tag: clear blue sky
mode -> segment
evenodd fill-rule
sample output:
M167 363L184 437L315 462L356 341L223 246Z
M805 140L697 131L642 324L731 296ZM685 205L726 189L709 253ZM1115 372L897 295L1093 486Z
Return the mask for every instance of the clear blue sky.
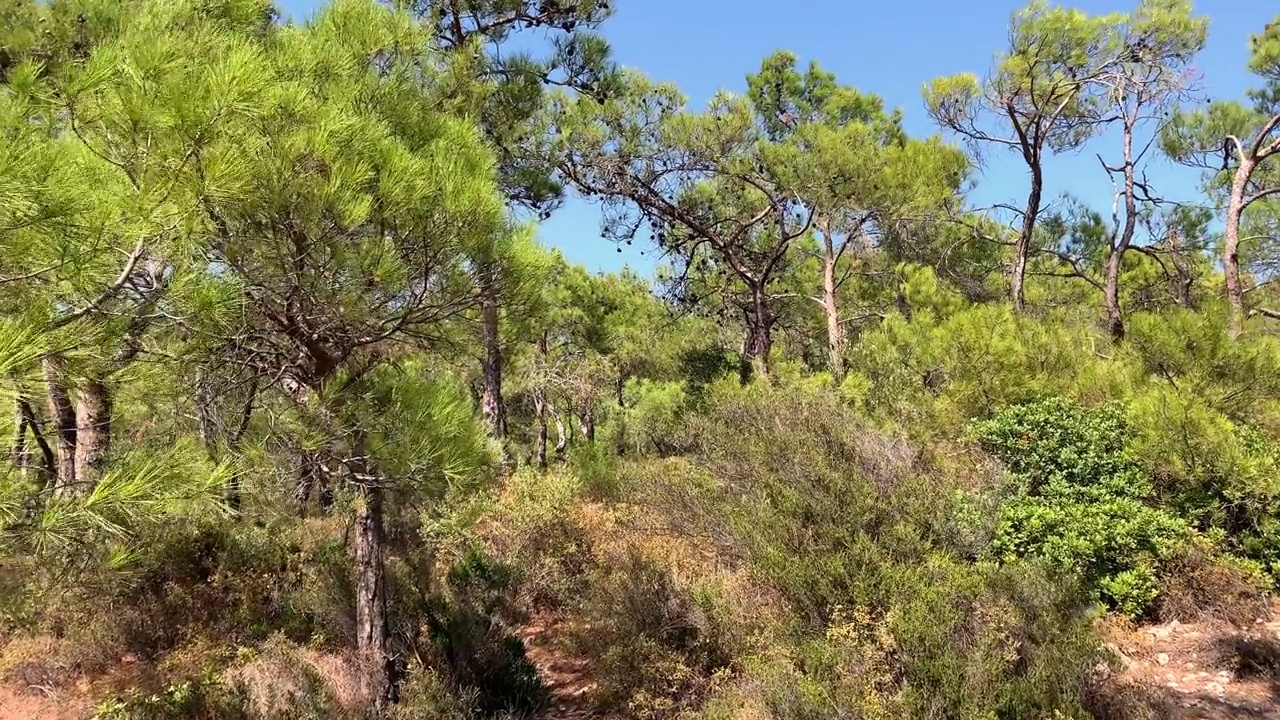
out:
M620 64L643 71L654 79L675 82L698 108L719 89L742 92L746 73L756 70L762 58L779 48L795 52L804 64L812 59L836 74L839 81L882 96L890 107L903 108L907 131L920 137L938 132L923 111L920 87L931 78L966 71L985 73L994 53L1006 46L1008 21L1012 12L1026 3L1015 0L889 0L792 0L787 3L762 0L613 0L618 12L602 27ZM1209 42L1196 64L1205 77L1207 95L1213 98L1238 98L1251 81L1246 69L1248 35L1260 31L1280 7L1264 0L1197 0L1197 11L1211 18ZM632 245L619 254L613 244L600 238L598 210L579 200L573 200L539 229L541 239L592 270L614 270L626 264L648 274L654 253ZM1104 209L1110 205L1111 189L1093 154L1113 155L1118 148L1112 138L1103 138L1080 155L1056 158L1046 170L1047 198L1067 190ZM1002 154L989 158L973 198L977 205L1025 197L1025 169L1017 159ZM1162 164L1149 170L1151 179L1167 194L1186 197L1195 191L1196 173ZM1134 8L1138 0L1061 0L1094 14ZM320 0L283 0L285 11L295 17L307 16Z

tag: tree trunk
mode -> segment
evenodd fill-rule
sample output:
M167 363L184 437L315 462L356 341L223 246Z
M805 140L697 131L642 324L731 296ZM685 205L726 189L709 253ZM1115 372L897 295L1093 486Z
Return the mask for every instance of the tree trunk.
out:
M547 447L548 437L547 406L544 390L538 389L533 392L534 411L537 423L537 431L535 443L535 456L538 467L544 470L547 466Z
M594 444L596 437L595 417L593 408L588 408L579 415L580 426L580 430L585 441L590 444Z
M547 403L547 411L553 417L557 433L557 440L554 451L557 462L564 462L566 455L568 443L567 429L560 414L552 407L550 403Z
M357 569L356 610L357 652L368 669L375 717L383 718L391 689L391 660L389 650L389 632L386 610L386 576L383 552L383 505L382 489L377 483L353 466L353 471L357 476L356 483L355 551Z
M1255 164L1253 160L1247 159L1242 162L1235 175L1231 186L1223 249L1223 262L1226 288L1230 309L1229 334L1232 339L1239 338L1243 331L1245 313L1239 266L1239 235L1244 206L1244 197L1249 179L1253 173Z
M831 372L837 382L843 378L844 372L843 360L844 340L838 312L836 296L836 264L837 258L834 242L828 225L824 225L822 233L824 242L823 291L823 303L827 325L829 361Z
M1192 291L1194 280L1181 243L1180 234L1177 228L1171 228L1169 236L1169 243L1171 259L1176 271L1176 277L1173 291L1176 304L1188 310L1195 310Z
M1116 249L1108 259L1104 292L1104 303L1107 316L1107 327L1112 340L1116 342L1123 340L1125 332L1123 316L1119 296L1119 276L1124 253L1123 249Z
M1013 264L1011 270L1011 296L1016 311L1021 312L1025 310L1025 292L1024 287L1027 261L1041 204L1043 185L1042 169L1038 158L1030 162L1031 178L1031 186L1023 215L1023 221L1015 244Z
M482 379L481 402L482 412L492 436L496 438L505 437L505 408L502 395L502 359L500 343L499 304L492 267L485 267L479 275L479 289L483 315L482 331L485 354L482 363Z
M27 430L34 439L41 453L41 463L40 467L44 481L48 485L53 483L56 475L57 467L55 452L45 439L39 420L28 397L24 395L17 399L17 409ZM30 463L30 450L24 448L26 462Z
M76 467L75 458L77 443L77 425L75 409L62 372L62 360L56 356L47 356L42 362L47 388L47 396L50 415L57 441L57 454L54 490L57 495L73 491L76 486Z
M1137 222L1137 204L1135 186L1135 164L1133 153L1134 120L1127 118L1123 133L1123 174L1124 178L1123 195L1125 210L1124 225L1108 259L1104 292L1104 303L1107 316L1108 332L1114 342L1123 341L1125 333L1124 320L1120 300L1119 276L1122 269L1124 257L1131 245Z
M13 442L11 449L11 462L20 473L25 482L30 464L30 459L26 441L29 428L29 421L22 407L23 400L19 399L15 401L15 428Z
M84 383L77 393L77 442L75 455L76 477L81 492L89 494L101 479L105 470L111 441L111 417L113 406L112 390L104 380L93 379Z
M744 381L753 375L767 381L770 376L769 361L772 345L771 334L773 319L766 289L762 283L752 288L752 305L747 317L748 323L745 346Z

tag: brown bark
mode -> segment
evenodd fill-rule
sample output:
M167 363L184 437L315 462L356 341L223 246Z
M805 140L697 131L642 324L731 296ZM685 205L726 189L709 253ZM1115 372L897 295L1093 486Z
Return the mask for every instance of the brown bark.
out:
M745 383L753 375L767 381L770 377L769 358L772 346L772 326L774 321L766 288L760 283L752 288L752 304L747 316L746 342L744 344L744 358L742 378Z
M1013 265L1011 271L1011 295L1015 309L1021 313L1025 308L1025 291L1024 287L1027 263L1035 227L1040 209L1043 189L1043 180L1042 169L1037 158L1028 162L1031 172L1031 186L1023 215L1023 221L1015 244Z
M353 476L356 494L355 547L357 572L356 587L356 617L357 651L369 673L375 718L384 716L391 691L391 663L386 603L386 574L383 553L383 494L377 479L371 476L364 456L367 450L362 433L357 431L353 457L347 464Z
M829 224L824 224L822 231L824 246L823 285L823 305L826 317L828 338L829 363L832 374L837 381L844 376L843 356L844 344L843 332L839 317L836 294L836 267L837 255Z
M86 493L91 492L103 476L111 441L111 417L113 406L112 390L106 382L95 378L85 382L76 394L76 408L77 430L75 457L75 470L79 491Z
M1248 182L1255 168L1255 161L1251 159L1244 159L1237 170L1231 186L1223 249L1223 262L1226 288L1230 309L1229 333L1231 338L1238 338L1243 332L1245 313L1239 266L1239 234L1242 217L1245 207L1244 197Z
M481 406L483 415L493 437L500 438L505 437L505 408L502 395L502 357L500 343L499 305L492 268L486 268L480 275L479 287L482 310L482 331L485 353L482 363L482 377Z
M596 438L595 412L593 408L588 408L581 413L579 417L579 428L586 443L594 443Z
M76 486L76 467L75 458L77 443L77 425L75 408L72 402L70 393L65 383L61 359L56 356L47 356L42 362L46 382L49 413L57 443L56 471L53 491L60 494L72 491Z

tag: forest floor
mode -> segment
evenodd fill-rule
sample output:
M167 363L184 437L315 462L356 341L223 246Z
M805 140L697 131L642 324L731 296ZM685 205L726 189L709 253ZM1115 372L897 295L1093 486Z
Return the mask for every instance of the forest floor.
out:
M1215 621L1109 628L1107 640L1120 657L1124 668L1115 680L1164 707L1156 716L1176 720L1280 720L1280 601L1275 601L1271 618L1257 621L1252 627L1239 628ZM597 712L592 700L596 684L589 661L576 652L572 641L577 629L570 619L545 613L535 617L519 631L530 660L538 667L550 695L541 720L609 720ZM88 678L80 678L60 687L23 681L11 672L0 684L0 720L85 720L93 715Z
M525 646L527 657L537 667L549 697L541 718L545 720L582 720L603 718L593 706L593 695L596 685L589 659L581 657L574 649L572 639L575 627L569 619L548 613L535 616L518 633Z
M1280 720L1280 600L1273 603L1271 618L1257 620L1252 627L1237 628L1223 622L1211 620L1192 623L1170 623L1112 630L1108 638L1113 650L1119 653L1124 669L1117 680L1151 697L1163 699L1168 717L1180 720Z

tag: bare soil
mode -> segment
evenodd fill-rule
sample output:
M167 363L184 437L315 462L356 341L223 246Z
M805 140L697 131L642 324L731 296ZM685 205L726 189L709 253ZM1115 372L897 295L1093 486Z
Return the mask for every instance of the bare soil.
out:
M1213 620L1191 623L1174 622L1127 629L1115 628L1107 634L1110 646L1120 657L1124 667L1117 680L1150 697L1162 700L1168 717L1178 720L1280 720L1280 619L1280 602L1276 602L1270 616L1256 620L1252 626L1234 627L1224 622Z

